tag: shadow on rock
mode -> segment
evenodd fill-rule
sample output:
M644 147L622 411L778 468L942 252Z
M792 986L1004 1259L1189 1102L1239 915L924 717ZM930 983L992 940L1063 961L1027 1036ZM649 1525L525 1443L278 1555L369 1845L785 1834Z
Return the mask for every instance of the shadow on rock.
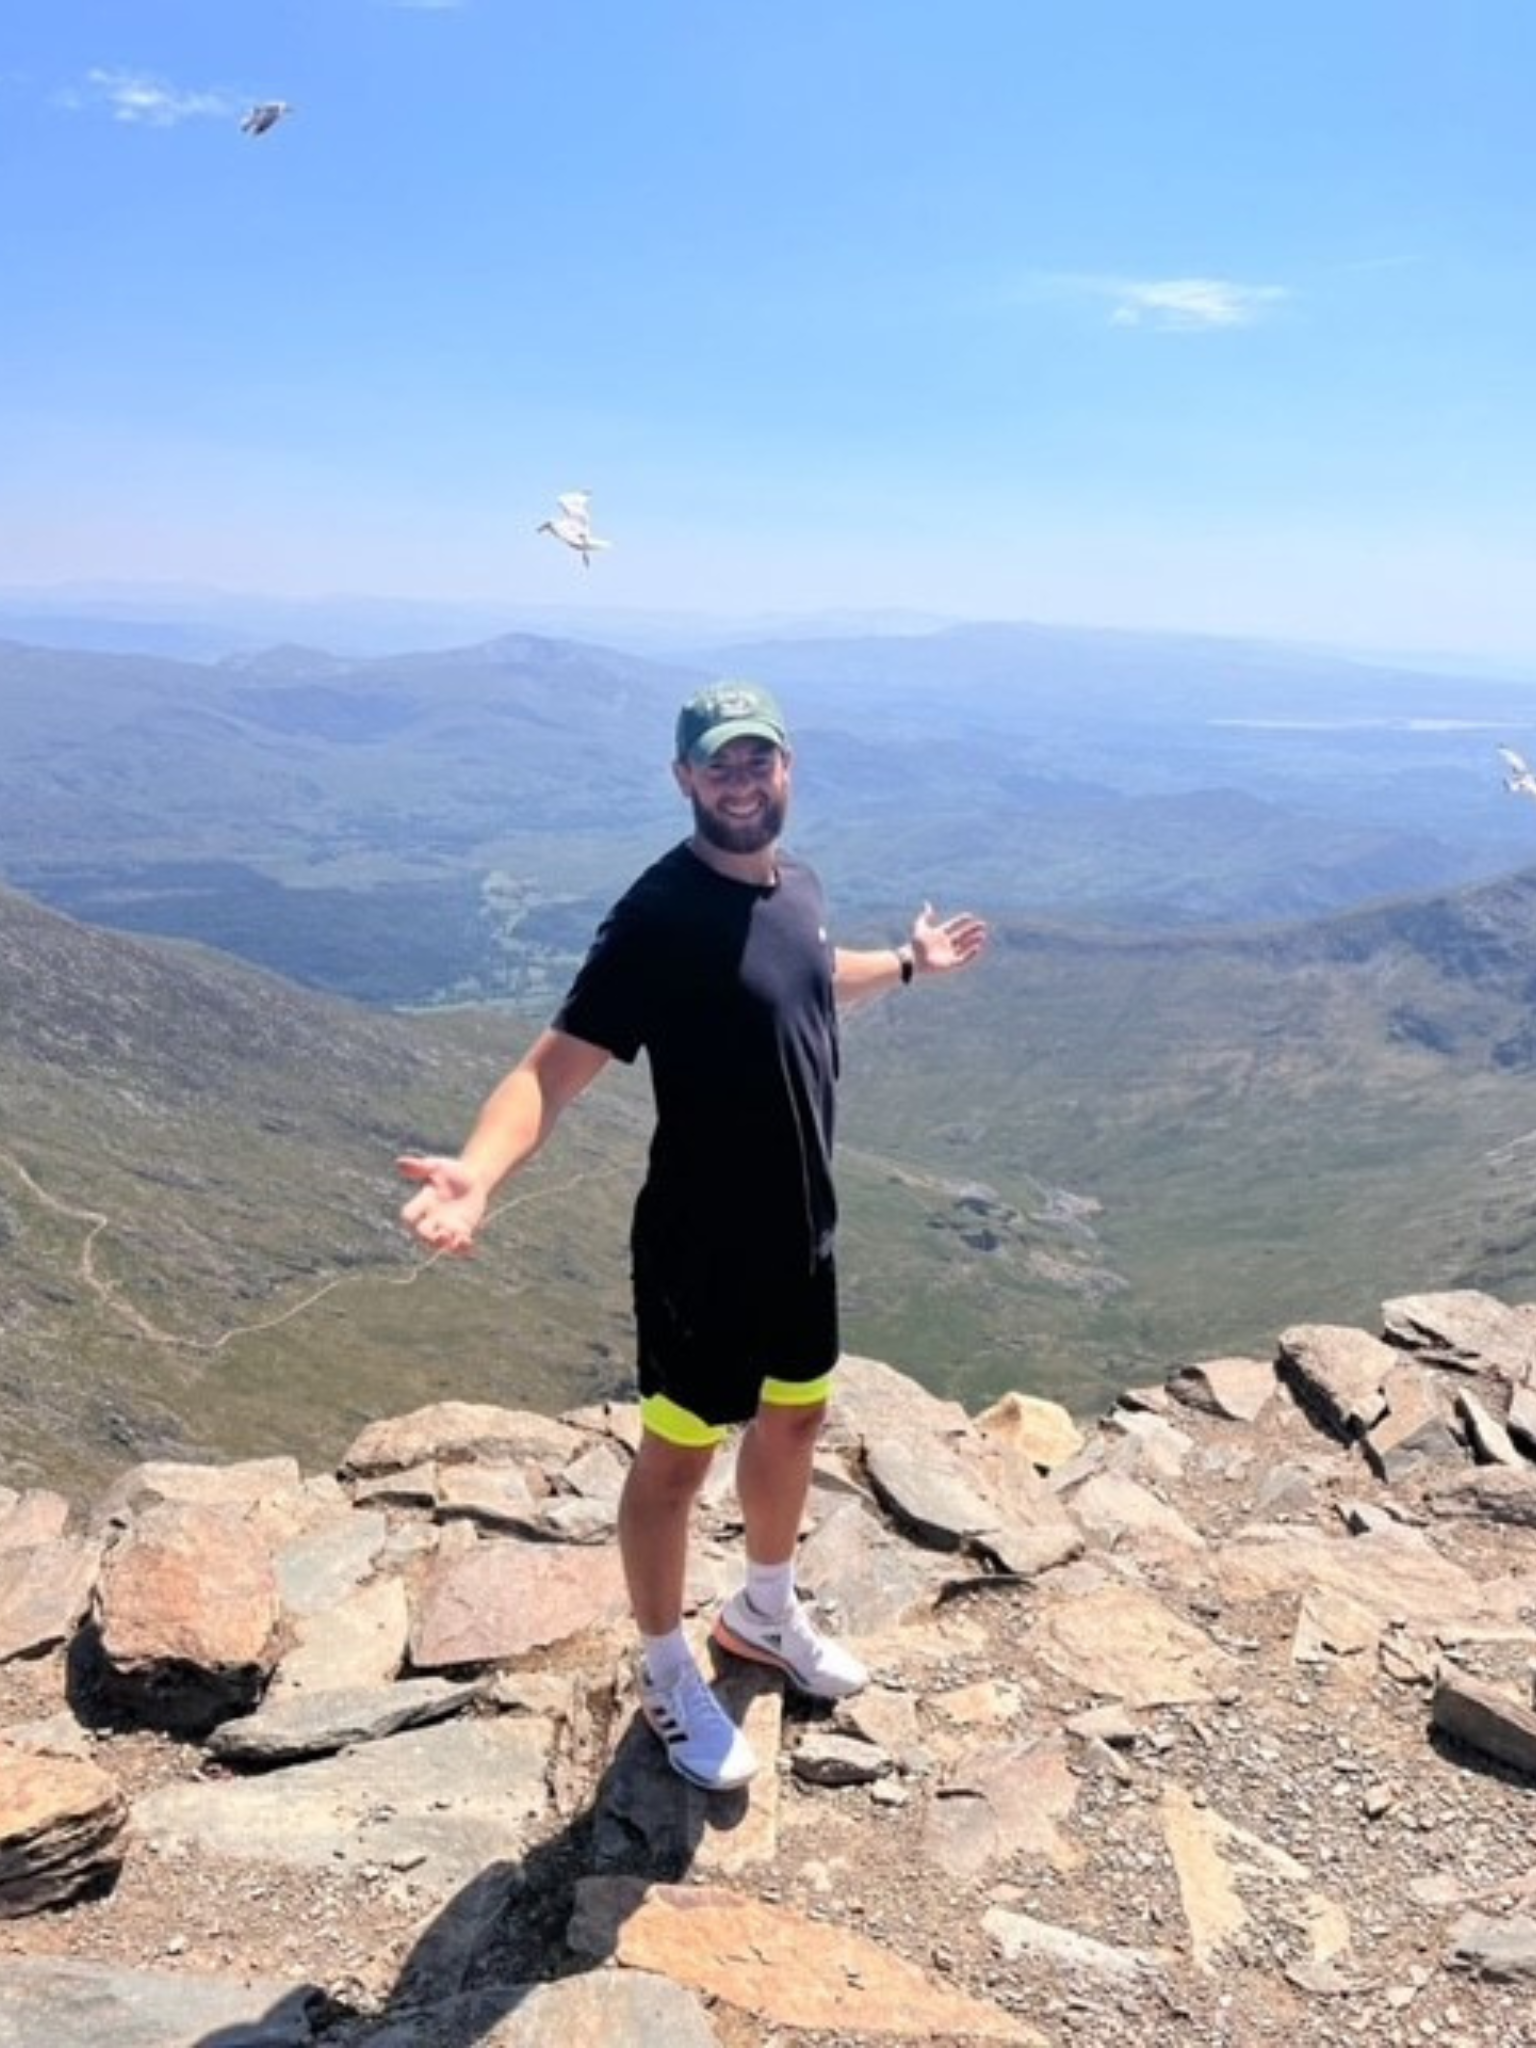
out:
M425 1924L376 2013L343 2015L314 1987L296 1989L263 2017L204 2036L189 2048L473 2048L491 2037L532 2045L598 2038L667 2042L669 2048L712 2040L691 1998L678 1987L640 1972L602 1972L623 1920L610 1921L594 1945L592 1928L606 1923L586 1915L580 1953L567 1942L582 1880L594 1876L642 1880L632 1895L638 1904L646 1884L678 1882L689 1874L705 1836L729 1834L744 1823L749 1811L747 1792L707 1795L685 1784L666 1766L653 1734L635 1714L587 1803L560 1830L519 1858L495 1862L476 1874ZM525 2012L524 2028L502 2035L503 2022Z

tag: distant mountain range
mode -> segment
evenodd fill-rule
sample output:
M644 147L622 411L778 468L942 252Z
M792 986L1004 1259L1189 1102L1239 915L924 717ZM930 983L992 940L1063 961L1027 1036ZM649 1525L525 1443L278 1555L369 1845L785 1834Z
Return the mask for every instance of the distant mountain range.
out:
M120 928L196 939L239 954L301 983L376 1002L547 998L618 886L686 824L665 763L676 702L707 673L744 669L782 690L798 740L795 843L823 867L848 926L878 928L924 897L1079 923L1201 927L1311 915L1500 874L1536 847L1536 810L1503 793L1494 746L1536 720L1536 693L1507 681L1409 672L1250 643L969 625L900 636L742 641L700 653L697 666L522 633L441 651L364 658L291 643L237 652L211 664L0 642L0 876L59 908Z
M575 639L663 658L685 658L732 638L794 639L927 633L954 622L939 616L894 608L744 616L572 604L567 606L343 596L303 599L176 585L105 583L0 588L0 637L57 648L160 655L202 662L283 642L323 645L356 657L384 656L520 633Z

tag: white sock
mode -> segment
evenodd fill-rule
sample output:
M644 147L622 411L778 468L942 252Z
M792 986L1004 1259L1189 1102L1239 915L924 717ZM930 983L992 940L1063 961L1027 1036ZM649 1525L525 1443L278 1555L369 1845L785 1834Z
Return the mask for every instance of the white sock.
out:
M694 1662L693 1653L680 1623L675 1629L658 1636L641 1634L642 1656L646 1671L653 1682L659 1685L670 1685Z
M746 1572L746 1592L749 1603L756 1612L766 1618L779 1618L787 1613L794 1599L795 1585L793 1560L771 1565L758 1563L748 1558Z

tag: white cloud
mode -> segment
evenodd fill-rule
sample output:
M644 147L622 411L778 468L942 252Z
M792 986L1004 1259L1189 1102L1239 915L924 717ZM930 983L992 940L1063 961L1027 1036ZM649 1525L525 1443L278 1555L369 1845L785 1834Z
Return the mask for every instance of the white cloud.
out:
M88 73L85 86L60 94L60 104L76 108L105 104L118 122L168 128L188 119L207 118L230 119L237 105L224 93L181 90L149 75L95 68Z
M1259 322L1290 295L1283 286L1245 285L1229 280L1206 278L1178 278L1146 281L1103 281L1098 290L1114 299L1111 324L1119 326L1149 325L1160 328L1188 331L1247 326Z
M1108 302L1110 325L1190 332L1237 328L1261 323L1292 297L1290 289L1275 285L1249 285L1226 279L1203 277L1139 279L1112 276L1056 273L1035 275L1025 286L1025 297Z

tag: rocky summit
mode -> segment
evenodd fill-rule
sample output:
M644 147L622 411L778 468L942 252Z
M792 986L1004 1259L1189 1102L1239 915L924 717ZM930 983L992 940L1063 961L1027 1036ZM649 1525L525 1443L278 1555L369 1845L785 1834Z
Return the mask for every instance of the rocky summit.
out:
M1536 1309L1461 1291L1388 1301L1377 1330L1303 1324L1280 1334L1271 1357L1198 1359L1088 1426L1020 1393L972 1416L882 1363L845 1360L799 1557L801 1587L873 1668L868 1691L835 1707L808 1705L766 1670L720 1659L715 1682L766 1764L744 1793L706 1797L671 1774L637 1712L613 1520L638 1418L619 1404L548 1416L451 1401L367 1426L330 1475L305 1477L294 1460L134 1466L93 1503L0 1488L0 2042L28 2048L844 2048L892 2042L1530 2048L1536 2024ZM739 1572L740 1526L728 1454L702 1500L689 1607L699 1638Z

